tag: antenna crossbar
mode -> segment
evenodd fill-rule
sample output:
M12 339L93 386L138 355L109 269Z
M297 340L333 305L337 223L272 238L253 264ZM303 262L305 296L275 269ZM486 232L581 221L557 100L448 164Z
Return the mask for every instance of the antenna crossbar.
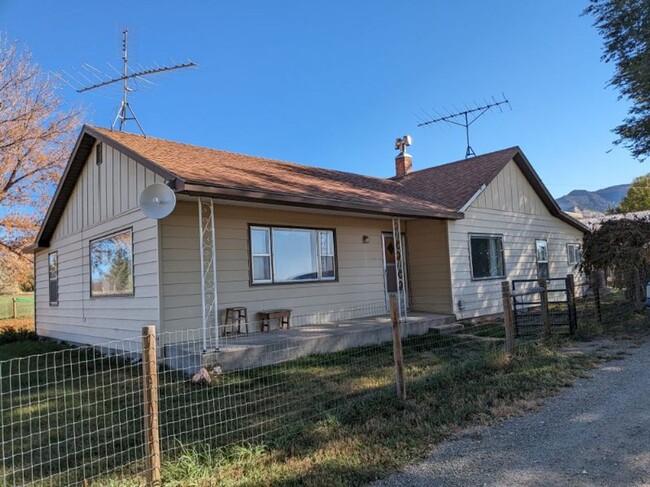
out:
M153 84L144 77L171 71L198 66L192 60L182 63L177 63L167 66L160 66L156 63L154 68L145 68L141 65L138 66L142 69L136 72L129 72L128 57L128 30L123 30L122 59L123 63L121 72L109 63L106 64L119 75L116 77L110 77L87 63L82 67L99 81L87 86L82 86L79 88L75 87L75 91L78 93L86 92L120 82L122 83L122 99L116 115L111 127L114 128L117 124L119 130L122 130L127 121L134 121L137 125L141 133L145 135L144 131L133 110L128 100L128 94L134 91L129 84L129 80L138 79ZM92 80L81 72L77 71L80 76L90 83L96 80ZM64 79L71 87L71 83ZM73 77L72 81L77 81ZM77 86L82 83L77 82Z
M484 114L494 108L503 105L509 105L509 101L504 94L502 100L497 100L493 98L491 103L486 103L483 105L470 108L427 120L424 120L416 126L420 127L430 125L442 122L464 127L466 132L466 150L465 159L476 155L470 144L469 127Z

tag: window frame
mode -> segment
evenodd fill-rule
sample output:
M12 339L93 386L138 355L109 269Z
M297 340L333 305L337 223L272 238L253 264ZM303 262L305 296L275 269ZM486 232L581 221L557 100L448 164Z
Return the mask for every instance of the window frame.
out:
M135 262L135 258L133 233L133 227L128 227L115 231L111 232L89 240L88 244L89 284L89 295L91 299L97 299L133 297L135 296L135 288L136 290L134 268ZM124 233L129 232L131 237L131 268L132 286L131 291L126 293L112 294L93 295L93 291L92 287L93 282L92 271L92 246L94 242Z
M535 248L536 264L537 278L540 279L542 278L546 279L550 279L550 265L549 252L548 239L535 239ZM538 244L543 242L545 247L546 253L546 260L540 260L539 257ZM546 276L540 276L540 264L546 264Z
M569 266L576 266L580 264L581 260L581 245L577 243L570 242L566 244L567 254L567 262ZM575 263L571 261L571 248L573 248L575 252L574 256L576 257Z
M59 268L58 251L54 251L49 253L48 254L48 290L49 306L59 306ZM55 278L52 278L52 265L50 260L53 255L56 259L56 274ZM54 280L56 283L56 300L52 300L52 283Z
M468 236L468 240L469 262L471 278L472 281L480 281L502 279L507 276L507 272L505 255L504 234L469 233ZM472 242L473 238L481 239L499 239L501 242L502 274L501 275L484 277L475 277L473 265Z
M337 237L335 228L268 224L248 223L248 249L249 271L249 287L268 286L275 286L309 284L331 283L339 281ZM322 266L320 250L320 236L321 232L331 232L333 242L334 273L334 277L312 279L295 281L275 281L275 265L273 243L273 229L280 230L299 230L312 231L316 233L318 241L317 248L317 257L318 275L322 276ZM252 240L251 238L253 229L267 229L269 233L270 266L271 280L253 280L253 265ZM254 254L260 256L263 254Z

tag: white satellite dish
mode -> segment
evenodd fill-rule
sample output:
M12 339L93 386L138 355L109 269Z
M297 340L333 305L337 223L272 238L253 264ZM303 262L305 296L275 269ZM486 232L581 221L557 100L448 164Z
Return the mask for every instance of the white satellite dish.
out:
M154 219L162 219L172 213L176 203L176 197L174 191L169 187L162 183L154 183L145 188L140 195L139 204L141 211L148 217Z

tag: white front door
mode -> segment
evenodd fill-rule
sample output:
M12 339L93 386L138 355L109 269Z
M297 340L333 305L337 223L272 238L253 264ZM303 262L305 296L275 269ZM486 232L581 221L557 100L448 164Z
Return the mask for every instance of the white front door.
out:
M382 235L384 270L384 276L386 301L388 307L390 296L397 296L397 269L395 251L394 239L392 234L384 233ZM404 235L402 235L401 240L402 258L404 265L405 274L407 273L407 268L406 249L404 239ZM404 280L406 303L409 303L408 294L408 284L407 276L405 275Z

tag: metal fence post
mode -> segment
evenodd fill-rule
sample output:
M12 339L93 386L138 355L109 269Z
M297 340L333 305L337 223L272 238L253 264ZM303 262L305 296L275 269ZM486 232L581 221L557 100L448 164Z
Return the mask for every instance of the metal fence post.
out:
M510 286L508 281L502 281L502 295L504 319L505 337L504 348L505 352L508 356L512 356L514 353L514 343L515 337L514 322L512 306L512 298L510 290Z
M569 330L572 335L576 332L577 328L577 315L575 299L575 282L573 274L568 274L566 278L567 301L569 318Z
M13 319L15 319L18 317L17 310L17 302L15 297L13 298L12 299L12 305L13 315Z
M543 337L546 339L550 338L551 334L551 327L549 311L548 298L548 282L543 278L538 279L538 284L541 289L540 294L541 317L542 319Z
M406 397L404 375L404 369L399 317L397 298L394 295L390 297L390 304L392 328L393 348L393 352L396 374L397 395L400 400L404 400Z
M143 350L143 381L145 452L146 478L148 487L157 487L161 485L161 458L159 434L158 376L155 326L146 326L142 328Z
M603 325L602 311L601 296L601 288L599 282L594 288L594 294L596 311L596 315L598 323L602 328Z

